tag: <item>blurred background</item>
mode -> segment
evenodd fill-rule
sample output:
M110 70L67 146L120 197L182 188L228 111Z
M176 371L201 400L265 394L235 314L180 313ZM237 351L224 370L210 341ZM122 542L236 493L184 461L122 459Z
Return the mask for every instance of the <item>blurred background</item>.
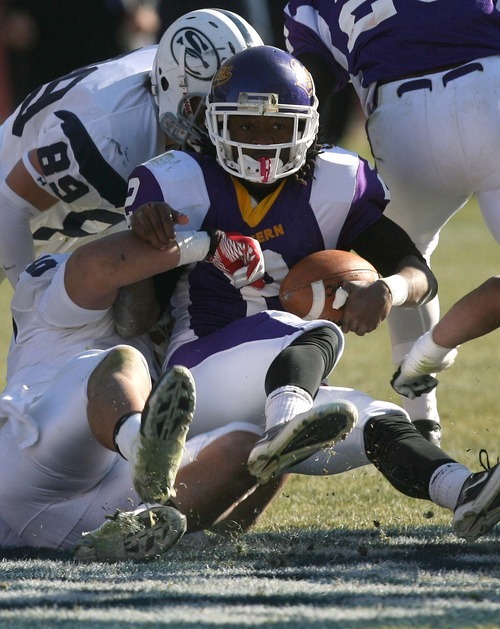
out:
M201 8L217 8L236 11L256 28L266 44L285 48L282 12L288 0L249 0L213 2L157 0L0 0L0 124L32 90L79 67L115 56L142 46L157 43L170 24L187 12ZM338 144L342 144L350 124L363 122L363 115L352 87L349 86L336 95L336 117L333 121L332 134Z

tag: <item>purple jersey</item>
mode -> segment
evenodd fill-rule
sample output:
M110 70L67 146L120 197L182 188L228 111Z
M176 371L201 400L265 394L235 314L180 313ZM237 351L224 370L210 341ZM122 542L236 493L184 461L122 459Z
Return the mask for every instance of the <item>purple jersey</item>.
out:
M296 56L311 52L320 53L331 66L337 78L339 90L351 79L358 91L376 82L386 82L418 74L424 74L440 68L458 65L479 58L500 54L500 15L499 4L488 0L291 0L285 9L285 28L288 50Z
M349 250L355 238L381 217L388 201L387 190L369 163L352 153L337 148L326 150L317 157L314 177L305 186L291 178L285 179L279 188L257 204L253 202L243 185L220 167L213 157L171 151L136 168L130 179L126 210L129 214L145 202L164 201L190 217L189 225L177 227L179 231L211 228L237 232L256 238L262 246L266 269L264 290L248 286L240 290L234 288L224 274L207 262L189 265L179 280L172 302L175 321L171 348L218 330L235 320L269 309L282 310L278 296L280 283L290 267L308 254L325 249L341 248Z

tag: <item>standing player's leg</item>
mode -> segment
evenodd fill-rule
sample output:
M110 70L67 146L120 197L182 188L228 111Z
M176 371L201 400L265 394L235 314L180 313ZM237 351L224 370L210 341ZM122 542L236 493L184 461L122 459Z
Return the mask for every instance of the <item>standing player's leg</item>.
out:
M446 223L466 202L473 191L466 160L460 161L463 153L462 134L458 127L451 136L449 111L456 110L452 83L438 94L436 89L415 90L399 97L397 81L380 87L378 91L378 106L368 119L367 130L373 155L382 178L390 190L391 200L385 212L386 216L405 229L428 262L438 243L440 230ZM398 366L415 341L437 323L439 316L439 302L437 298L418 308L392 308L388 321L394 364ZM402 398L401 403L417 427L427 439L439 445L441 433L435 390L414 400Z

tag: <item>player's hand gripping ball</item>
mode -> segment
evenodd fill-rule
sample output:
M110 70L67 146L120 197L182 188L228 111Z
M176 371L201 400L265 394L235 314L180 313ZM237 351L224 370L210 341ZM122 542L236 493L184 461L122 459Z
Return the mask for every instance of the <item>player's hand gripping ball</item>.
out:
M291 268L283 280L280 289L279 297L282 305L289 312L307 320L324 319L338 323L342 321L342 307L345 302L346 292L341 290L342 294L337 295L337 291L345 281L359 281L372 282L378 279L379 275L375 268L366 260L354 253L341 250L327 250L314 253L304 258Z

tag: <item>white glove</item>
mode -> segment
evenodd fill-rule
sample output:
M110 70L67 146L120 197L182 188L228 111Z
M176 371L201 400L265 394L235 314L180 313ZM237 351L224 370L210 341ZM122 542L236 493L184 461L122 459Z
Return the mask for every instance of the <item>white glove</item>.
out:
M434 377L430 375L422 375L410 380L405 379L401 374L401 368L400 366L393 376L391 381L391 385L396 392L410 399L414 399L433 390L438 385L438 380Z
M435 343L433 339L431 330L418 339L402 362L399 369L394 375L391 382L392 387L399 393L413 399L434 389L438 380L429 374L447 369L454 363L458 352L457 348L445 348Z
M259 288L263 288L265 284L263 277L265 271L263 255L259 242L255 239L235 232L225 232L217 230L211 234L212 242L207 260L226 275L237 289L250 285Z

